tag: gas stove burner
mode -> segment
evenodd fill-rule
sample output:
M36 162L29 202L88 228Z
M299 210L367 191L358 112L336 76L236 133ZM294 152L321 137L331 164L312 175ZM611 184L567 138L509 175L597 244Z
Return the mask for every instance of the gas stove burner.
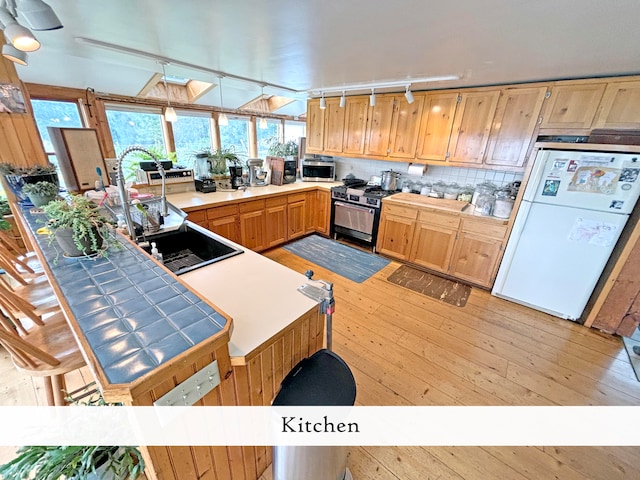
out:
M366 185L367 182L365 180L354 178L344 178L343 180L343 184L348 187L355 187L362 186Z

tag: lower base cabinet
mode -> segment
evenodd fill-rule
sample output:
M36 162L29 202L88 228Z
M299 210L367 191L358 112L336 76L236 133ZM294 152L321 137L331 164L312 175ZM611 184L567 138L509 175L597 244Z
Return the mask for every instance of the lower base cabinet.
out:
M206 228L236 243L241 243L239 214L237 205L230 205L207 209L206 214L208 222Z
M273 198L267 198L265 203L266 227L266 247L269 248L279 245L287 241L287 201L286 197L277 197Z
M265 200L255 200L238 204L240 223L240 228L241 244L246 247L254 251L260 251L267 248L266 221L265 204Z
M455 229L441 225L419 221L416 226L411 252L409 257L409 261L418 265L445 273L449 271L457 235L457 224ZM458 218L453 219L459 222Z
M377 248L379 252L402 260L409 260L409 255L416 226L417 210L412 208L387 204L383 204L377 242Z

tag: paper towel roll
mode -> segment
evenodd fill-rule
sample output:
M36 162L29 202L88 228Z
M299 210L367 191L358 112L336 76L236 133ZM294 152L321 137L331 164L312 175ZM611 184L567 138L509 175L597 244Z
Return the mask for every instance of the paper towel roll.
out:
M422 176L426 173L427 167L427 165L423 164L418 164L410 163L408 167L407 174L413 176Z

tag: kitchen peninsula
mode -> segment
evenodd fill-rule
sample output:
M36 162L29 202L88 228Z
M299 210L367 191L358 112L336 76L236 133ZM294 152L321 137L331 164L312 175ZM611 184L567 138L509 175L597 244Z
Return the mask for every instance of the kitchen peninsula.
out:
M20 211L20 220L44 267L89 366L106 400L131 405L148 406L198 371L217 361L221 383L194 405L269 405L282 379L299 360L322 348L324 324L316 303L297 291L297 287L307 282L306 277L242 247L244 253L177 277L123 236L121 250L110 250L105 258L89 259L55 258L57 254L46 238L34 233L40 225L38 215L25 208ZM142 447L147 465L146 476L151 479L174 480L201 477L204 472L214 472L218 479L257 479L270 463L271 449L264 447Z

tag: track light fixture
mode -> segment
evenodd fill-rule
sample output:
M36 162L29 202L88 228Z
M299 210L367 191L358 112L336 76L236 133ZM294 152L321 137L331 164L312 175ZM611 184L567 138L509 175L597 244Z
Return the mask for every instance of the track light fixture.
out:
M223 112L219 115L218 120L218 124L224 126L228 125L228 119L225 113ZM219 89L220 97L221 109L224 109L223 103L222 84L222 78L224 78L220 76L219 79Z
M63 28L63 25L51 7L42 0L19 0L19 11L27 22L32 30L40 31L47 30L54 30Z
M170 92L168 88L166 78L165 63L161 62L162 69L163 73L163 80L168 104L165 110L164 117L167 122L172 122L172 123L177 121L177 115L174 109L171 105L170 100Z
M443 75L437 76L418 78L407 78L398 81L380 82L344 85L333 87L323 87L320 89L313 89L308 91L309 96L316 96L323 94L338 92L352 92L365 92L371 89L393 89L397 92L399 87L406 88L408 86L424 83L450 81L464 78L460 75Z
M346 105L346 96L345 91L342 91L342 95L340 99L340 103L339 104L340 108L344 108Z
M29 29L19 24L15 17L3 3L0 9L0 26L4 31L4 36L15 48L24 52L30 52L38 50L41 45Z
M324 97L324 93L322 92L321 91L320 108L321 109L326 109L326 101Z
M371 88L370 100L369 101L371 107L372 105L372 107L376 105L376 98L374 88Z
M2 56L12 61L21 65L26 66L27 64L27 53L17 49L12 44L8 43L2 46Z
M405 96L406 99L409 104L411 104L414 102L414 98L412 93L410 89L410 85L409 83L406 87Z

